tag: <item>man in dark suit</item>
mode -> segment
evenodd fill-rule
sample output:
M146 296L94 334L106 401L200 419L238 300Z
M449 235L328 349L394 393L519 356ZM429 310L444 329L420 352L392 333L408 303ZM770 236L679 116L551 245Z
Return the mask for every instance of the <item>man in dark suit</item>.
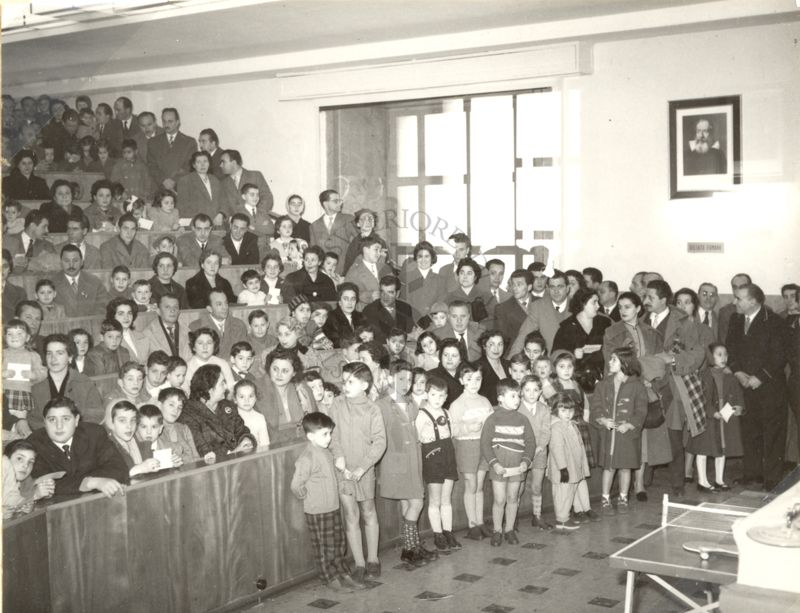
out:
M532 287L532 273L524 269L518 269L513 272L509 278L508 287L511 293L511 298L501 303L495 307L493 324L494 328L502 333L508 344L506 354L510 354L511 346L528 314L533 302L530 292Z
M730 357L728 365L744 389L745 403L745 412L742 417L743 467L743 485L763 480L766 491L772 490L780 482L786 439L787 411L787 392L785 372L788 331L785 322L766 306L764 293L758 285L748 283L734 291L737 314L731 318L726 341Z
M363 313L367 322L375 326L377 333L375 341L381 344L385 343L393 329L399 329L407 334L411 332L414 327L414 321L411 306L407 303L396 299L400 289L400 281L395 275L385 275L380 280L379 284L380 298L365 306Z
M236 213L230 219L230 231L223 237L222 242L224 248L230 257L232 265L258 265L260 262L260 257L258 243L258 237L253 233L248 231L249 223L247 216L242 213Z
M27 299L26 292L24 288L8 282L8 276L13 270L13 261L11 256L7 249L2 249L2 317L4 322L7 322L14 317L14 312L18 303Z
M614 281L607 280L600 282L598 290L599 301L603 312L615 322L621 320L617 303L618 297L618 286Z
M168 107L162 111L162 123L166 132L149 140L147 147L147 162L152 180L157 186L175 190L177 183L177 179L186 174L190 171L189 163L192 155L198 150L196 140L180 132L180 118L177 109Z
M697 291L699 303L696 315L696 320L707 327L711 329L715 341L720 341L719 330L719 315L715 309L718 301L718 290L716 286L709 282L702 282Z
M137 144L137 154L140 160L147 165L148 157L148 145L151 140L164 132L163 128L157 125L156 115L149 111L145 111L138 114L137 119L137 123L140 129L135 133L133 137Z
M552 276L547 283L547 294L544 298L535 301L530 308L528 316L523 323L516 338L513 342L510 356L524 350L524 338L531 332L539 330L547 345L548 351L552 350L553 342L560 323L570 316L568 308L568 287L566 275L561 271L555 270Z
M102 268L102 259L99 248L89 244L85 239L91 228L91 225L87 217L83 214L80 219L70 219L67 223L67 241L56 245L56 253L60 253L62 248L68 244L72 244L78 247L81 252L83 259L83 270L98 270Z
M221 180L222 201L230 212L242 203L241 188L247 184L252 184L258 187L259 194L258 209L269 213L273 207L273 195L266 180L261 172L243 168L242 156L238 150L228 149L221 152L219 165L224 176Z
M206 128L201 131L198 138L198 143L200 150L208 152L211 157L211 163L209 171L221 181L226 177L221 167L221 160L224 150L219 145L219 138L216 132L210 128Z
M448 323L444 326L433 331L436 336L441 339L453 338L458 341L462 351L468 361L477 361L481 356L482 351L478 341L483 329L479 324L471 321L471 309L469 304L463 301L458 300L452 302L448 308Z
M79 248L71 243L63 247L61 251L61 258L62 272L53 276L52 280L57 293L55 302L64 306L67 317L73 317L84 316L88 314L99 315L104 314L106 305L109 300L108 292L99 278L88 272L82 270L83 266L83 260Z
M55 254L55 250L52 244L47 239L49 222L46 216L38 210L32 210L25 216L25 228L20 234L3 236L3 245L17 264L20 271L26 270L30 260L46 254Z
M732 302L725 305L719 309L719 338L723 341L727 339L729 324L733 316L737 313L736 303ZM731 293L735 296L737 289L753 282L750 275L746 273L738 273L731 278Z
M354 283L344 282L338 288L338 303L336 308L329 314L323 327L323 331L333 344L335 348L341 348L341 338L355 336L355 331L364 321L364 315L355 309L358 302L358 288Z
M140 130L137 118L133 113L133 105L130 99L126 97L120 97L115 101L113 106L115 118L110 121L107 126L104 134L104 138L109 141L113 151L119 154L122 150L122 142L126 139L135 139Z
M343 201L336 190L325 190L319 194L319 200L323 210L323 215L312 223L310 228L311 240L311 245L319 246L325 252L335 252L339 258L336 271L339 275L344 274L345 255L352 240L357 236L358 232L352 215L342 212Z
M184 266L190 268L195 268L199 267L200 254L205 250L218 252L222 258L224 249L220 237L211 233L212 221L208 215L200 213L193 218L191 225L192 232L183 233L176 241L179 262Z
M130 483L126 463L103 427L97 424L81 422L79 410L71 398L57 397L47 403L44 409L45 427L36 431L29 438L37 453L32 474L34 478L54 472L65 471L65 475L55 481L55 495L74 495L97 490L109 497L124 494L123 484Z
M238 342L247 340L247 328L243 321L231 315L227 297L224 292L213 290L208 296L209 304L206 308L206 312L202 313L199 318L191 323L189 327L192 331L205 327L209 328L217 332L220 339L219 348L217 354L222 360L228 360L232 346Z

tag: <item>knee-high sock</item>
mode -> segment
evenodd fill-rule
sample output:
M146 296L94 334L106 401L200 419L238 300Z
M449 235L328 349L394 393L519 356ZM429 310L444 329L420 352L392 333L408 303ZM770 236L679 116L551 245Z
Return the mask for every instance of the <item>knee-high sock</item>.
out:
M410 548L415 548L420 546L420 542L419 535L418 526L417 522L413 522L406 520L408 524L409 529L410 533Z
M441 521L443 530L452 531L452 507L449 501L447 503L443 502L441 506Z
M429 522L434 533L442 533L442 515L439 507L429 504L428 507L428 512Z
M532 495L533 515L537 517L541 517L542 507L542 496Z

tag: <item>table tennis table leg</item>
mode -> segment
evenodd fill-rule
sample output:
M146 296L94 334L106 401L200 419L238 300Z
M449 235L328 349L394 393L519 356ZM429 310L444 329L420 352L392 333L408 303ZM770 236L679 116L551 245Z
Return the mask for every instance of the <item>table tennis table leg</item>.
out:
M636 571L627 571L626 585L625 598L624 613L633 613L635 583L636 575Z

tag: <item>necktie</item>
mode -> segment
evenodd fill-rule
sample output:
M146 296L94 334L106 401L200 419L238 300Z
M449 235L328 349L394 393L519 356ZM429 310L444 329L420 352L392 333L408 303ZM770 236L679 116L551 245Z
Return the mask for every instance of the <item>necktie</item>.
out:
M521 304L523 310L527 310L527 301L522 301Z
M499 293L497 289L493 289L495 290L492 290L492 294L495 300L495 301L499 303Z
M252 219L254 220L256 215L256 208L252 206L248 206L247 209Z
M710 326L710 320L709 313L707 310L704 315L703 322L705 325Z
M101 124L100 127L99 131L99 135L102 137L104 130L105 124Z
M30 258L33 257L34 239L30 239L29 242L28 247L26 251L26 257Z
M331 217L326 215L324 218L324 221L328 232L330 232L332 227L333 222Z
M75 278L72 278L70 282L71 286L71 291L72 289L73 294L77 295L78 291L78 284Z
M751 316L747 315L745 319L744 333L747 334L751 325L752 321Z
M66 444L62 445L62 450L66 457L69 462L71 460L71 456L70 445Z
M171 345L175 346L175 333L174 326L170 325L167 325L166 328L167 332Z
M200 243L201 251L204 251L206 247L206 243L205 242L201 242L203 243Z
M170 148L173 145L175 137L174 135L169 135L168 137L168 141Z
M460 334L458 343L464 357L466 360L468 357L468 351L466 342L464 336L464 334Z
M225 327L224 322L220 324L219 325L219 329L220 335L221 337L224 333L224 329Z

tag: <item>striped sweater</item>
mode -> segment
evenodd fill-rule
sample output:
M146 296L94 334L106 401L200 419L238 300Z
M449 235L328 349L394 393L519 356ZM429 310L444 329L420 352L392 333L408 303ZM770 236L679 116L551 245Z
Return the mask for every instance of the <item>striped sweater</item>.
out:
M502 453L505 461L502 465L506 468L516 466L524 460L530 466L535 450L535 438L530 422L523 414L518 411L499 407L485 420L481 435L481 453L490 465L499 461L496 449L503 449L512 454ZM510 458L515 458L511 462Z

